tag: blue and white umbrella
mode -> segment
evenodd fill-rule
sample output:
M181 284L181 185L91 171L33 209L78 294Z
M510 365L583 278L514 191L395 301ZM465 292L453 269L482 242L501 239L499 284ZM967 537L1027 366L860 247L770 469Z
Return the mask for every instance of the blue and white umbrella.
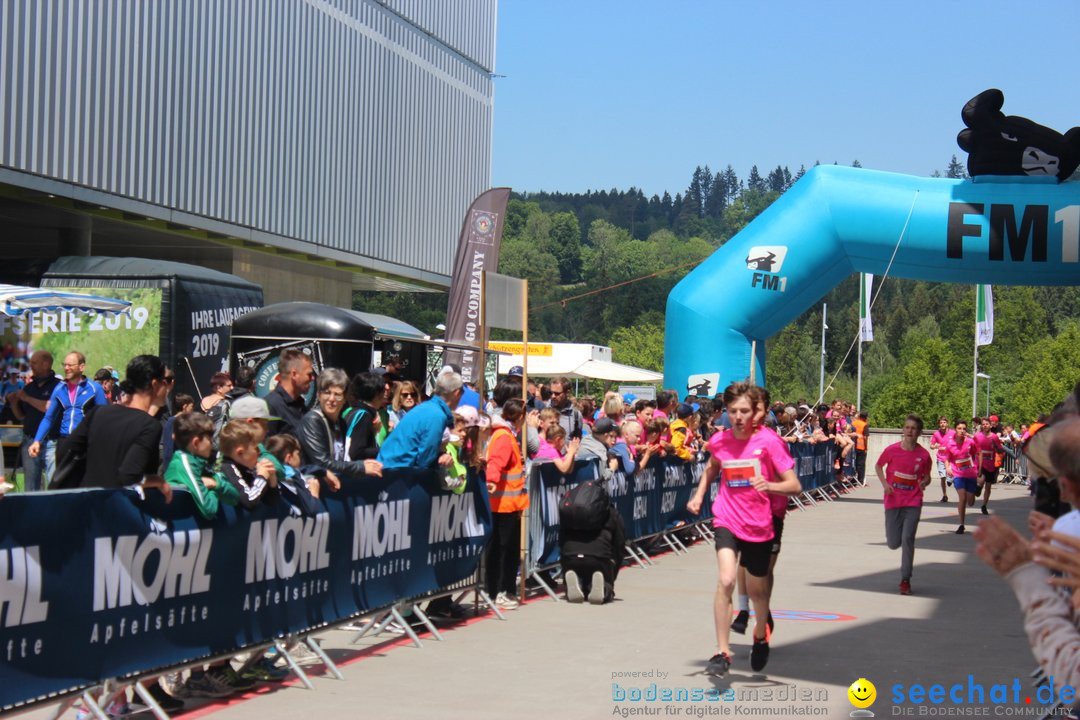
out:
M48 311L75 311L98 312L109 314L121 314L129 312L131 302L123 300L79 293L57 291L46 288L37 288L4 284L0 284L0 315L17 316L25 312Z

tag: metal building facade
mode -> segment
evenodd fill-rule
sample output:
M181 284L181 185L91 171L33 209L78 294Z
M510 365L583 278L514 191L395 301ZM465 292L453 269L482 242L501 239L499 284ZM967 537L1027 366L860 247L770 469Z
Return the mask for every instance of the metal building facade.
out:
M449 274L461 220L471 200L489 186L496 0L37 0L0 0L0 165L28 178L46 178L189 215L188 223L216 231L339 257L352 256L358 265L392 270L406 278L440 279Z

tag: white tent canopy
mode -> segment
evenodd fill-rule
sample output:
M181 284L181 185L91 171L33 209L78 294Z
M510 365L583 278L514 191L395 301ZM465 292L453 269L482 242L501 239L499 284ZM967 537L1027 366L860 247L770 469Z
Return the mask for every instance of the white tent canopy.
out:
M48 289L4 284L0 284L0 315L17 316L25 312L50 311L92 311L108 313L123 313L129 310L131 303L127 301L93 295Z
M611 348L587 344L561 343L530 343L527 372L530 377L559 377L595 379L619 382L661 383L663 374L611 361ZM506 375L512 367L524 365L520 343L492 342L488 348L511 353L499 357L499 375Z

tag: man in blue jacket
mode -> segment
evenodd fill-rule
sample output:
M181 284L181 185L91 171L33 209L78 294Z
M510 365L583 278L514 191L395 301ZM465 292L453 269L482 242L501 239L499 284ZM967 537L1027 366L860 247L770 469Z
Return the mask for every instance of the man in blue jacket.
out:
M385 469L404 467L432 468L438 465L447 465L451 460L449 454L441 452L444 431L453 426L453 411L459 403L463 390L463 383L460 375L452 371L445 371L438 376L435 386L435 395L406 414L382 444L377 458Z
M63 363L64 381L55 387L48 401L44 416L39 425L33 443L26 449L30 457L37 458L42 448L42 443L57 430L60 438L65 438L71 434L91 408L110 404L102 387L85 376L85 357L81 352L71 351L65 357Z

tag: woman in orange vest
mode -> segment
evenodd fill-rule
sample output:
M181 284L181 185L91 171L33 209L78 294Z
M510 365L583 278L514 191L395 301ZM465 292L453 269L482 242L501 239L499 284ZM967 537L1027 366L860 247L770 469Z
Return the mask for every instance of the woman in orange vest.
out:
M512 398L503 403L501 416L495 415L492 419L492 433L488 445L486 469L486 481L493 515L491 536L485 556L485 588L489 596L495 596L495 605L504 610L516 609L519 605L515 590L520 559L522 511L529 505L519 437L524 421L524 404L520 398Z
M856 419L852 420L852 425L856 431L855 446L856 457L855 459L857 479L860 485L866 486L865 473L865 468L867 452L868 418L867 412L863 411L858 413Z

